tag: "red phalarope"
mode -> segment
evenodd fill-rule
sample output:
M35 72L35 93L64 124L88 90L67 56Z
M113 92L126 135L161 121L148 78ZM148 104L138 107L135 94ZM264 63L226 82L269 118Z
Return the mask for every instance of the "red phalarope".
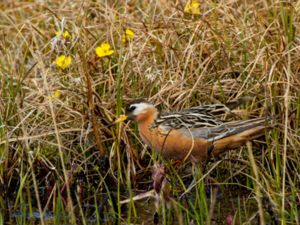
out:
M231 107L221 104L206 105L198 106L176 112L159 113L155 106L146 100L140 99L130 103L126 109L126 115L121 116L116 122L120 122L126 119L137 122L140 136L145 144L146 144L164 157L169 159L184 160L188 159L195 163L203 161L207 159L212 155L217 156L226 151L240 146L249 140L251 140L263 135L265 129L268 125L270 118L259 118L226 122L222 121L219 117L229 112Z

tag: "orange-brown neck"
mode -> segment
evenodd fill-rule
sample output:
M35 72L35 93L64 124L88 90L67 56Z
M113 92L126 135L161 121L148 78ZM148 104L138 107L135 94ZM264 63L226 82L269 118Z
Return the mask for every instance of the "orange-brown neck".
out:
M158 113L156 108L154 106L153 108L149 108L144 112L139 115L135 118L136 122L138 122L139 125L150 125L154 122L157 117Z
M139 130L140 135L142 139L147 145L151 147L152 141L152 132L151 127L157 117L158 113L156 108L152 107L154 108L150 108L145 112L136 117L136 119L135 119L138 124Z

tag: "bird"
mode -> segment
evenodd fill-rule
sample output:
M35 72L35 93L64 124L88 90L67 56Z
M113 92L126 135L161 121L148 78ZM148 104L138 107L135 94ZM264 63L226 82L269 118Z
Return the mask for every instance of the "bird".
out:
M180 111L170 112L159 112L157 108L151 103L144 99L138 99L129 103L125 110L125 115L123 115L116 121L119 122L129 120L133 121L137 123L140 137L145 144L167 159L172 159L182 161L189 160L193 163L199 163L204 161L213 156L217 156L231 149L238 148L246 142L257 138L265 134L265 130L269 125L270 117L260 118L255 118L246 120L224 121L220 118L225 114L231 112L231 109L241 104L244 100L228 103L230 104L215 104L195 106L188 109L184 109Z

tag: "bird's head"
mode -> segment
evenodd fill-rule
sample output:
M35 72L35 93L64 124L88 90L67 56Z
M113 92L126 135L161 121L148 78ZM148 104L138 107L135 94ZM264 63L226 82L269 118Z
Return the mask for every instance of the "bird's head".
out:
M154 105L144 99L140 99L133 101L128 104L125 111L125 115L123 115L116 121L119 122L126 120L132 120L137 122L141 122L150 119L155 119L157 115L157 111Z
M142 121L149 118L150 117L156 117L157 111L154 105L152 104L146 100L142 99L138 99L128 104L128 105L126 108L125 115L127 116L128 120L132 120L138 122Z

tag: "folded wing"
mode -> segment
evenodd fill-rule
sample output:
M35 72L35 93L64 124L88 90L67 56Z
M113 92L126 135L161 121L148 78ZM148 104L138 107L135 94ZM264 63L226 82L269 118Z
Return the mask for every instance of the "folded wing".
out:
M269 119L264 118L261 118L257 119L252 119L244 121L239 121L227 122L220 125L214 126L216 127L190 128L192 129L186 128L182 128L177 131L179 131L183 134L190 137L197 138L203 138L210 142L216 141L227 137L239 134L243 132L254 128L258 128L258 129L266 127L268 125Z

